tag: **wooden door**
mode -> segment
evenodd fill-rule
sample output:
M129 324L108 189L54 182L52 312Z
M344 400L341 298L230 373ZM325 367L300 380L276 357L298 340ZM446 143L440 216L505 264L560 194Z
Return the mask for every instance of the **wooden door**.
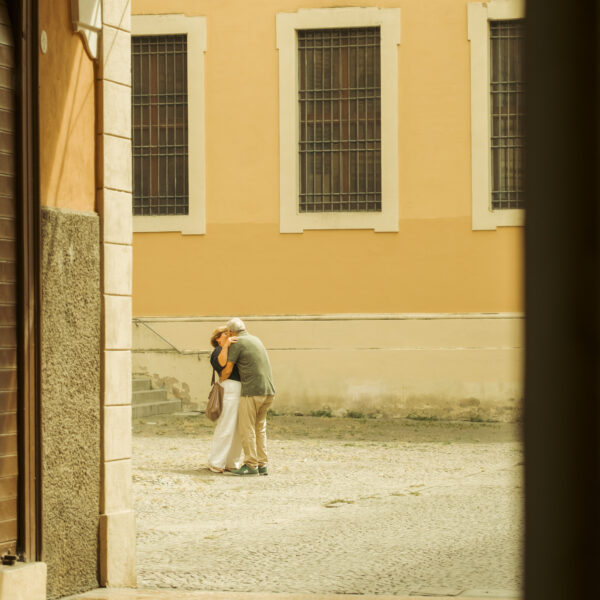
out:
M18 468L17 411L17 293L17 212L15 158L16 118L15 111L15 51L11 23L6 1L0 0L0 555L10 550L17 551L18 512Z

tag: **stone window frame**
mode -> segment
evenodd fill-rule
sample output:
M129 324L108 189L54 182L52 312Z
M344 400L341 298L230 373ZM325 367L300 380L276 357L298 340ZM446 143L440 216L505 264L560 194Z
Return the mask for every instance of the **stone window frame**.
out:
M188 64L188 154L189 210L188 215L171 215L133 216L133 232L180 232L184 234L206 234L206 165L205 134L204 57L207 47L207 37L206 16L189 16L181 14L162 14L160 15L131 15L132 35L162 35L187 34Z
M491 202L490 93L490 81L489 22L495 20L523 19L525 15L525 0L492 0L488 2L468 3L468 39L470 43L471 93L471 142L472 196L472 230L494 230L502 226L523 226L525 222L525 209L491 209Z
M398 46L401 41L401 8L346 7L342 8L301 9L293 13L277 13L276 18L277 48L279 53L280 195L280 233L301 233L305 230L340 229L372 229L378 232L397 232L399 228L399 166L398 103L399 95L398 72ZM299 177L298 91L297 68L297 29L347 28L348 27L379 27L381 32L381 132L382 212L334 213L300 213L298 209Z

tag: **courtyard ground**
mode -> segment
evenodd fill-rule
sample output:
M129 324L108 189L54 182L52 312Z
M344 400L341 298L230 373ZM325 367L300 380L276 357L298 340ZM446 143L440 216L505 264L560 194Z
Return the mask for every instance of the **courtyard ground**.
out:
M521 589L522 501L523 456L518 424L294 416L271 416L269 420L270 461L268 477L241 477L213 474L206 467L213 425L198 412L134 420L134 484L138 534L137 555L139 587L227 592L402 595L484 597L518 597Z

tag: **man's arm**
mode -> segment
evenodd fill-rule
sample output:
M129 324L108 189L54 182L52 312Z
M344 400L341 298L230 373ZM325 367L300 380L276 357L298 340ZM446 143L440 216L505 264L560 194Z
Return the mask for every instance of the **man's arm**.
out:
M228 361L226 365L221 372L220 376L220 380L223 381L229 378L233 369L234 365L234 363L230 361Z

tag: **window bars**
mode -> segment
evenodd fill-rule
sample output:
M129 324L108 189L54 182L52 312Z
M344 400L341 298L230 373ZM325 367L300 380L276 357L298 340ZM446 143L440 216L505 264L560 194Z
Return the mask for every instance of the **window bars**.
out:
M524 20L506 20L504 21L490 21L490 67L491 117L492 209L524 209L523 179L524 163L524 66L523 62L524 40Z
M188 171L187 84L187 35L166 35L162 36L132 36L132 143L133 165L133 215L188 215Z
M376 27L339 29L298 30L299 146L299 212L381 212L381 96L380 73L380 29Z

